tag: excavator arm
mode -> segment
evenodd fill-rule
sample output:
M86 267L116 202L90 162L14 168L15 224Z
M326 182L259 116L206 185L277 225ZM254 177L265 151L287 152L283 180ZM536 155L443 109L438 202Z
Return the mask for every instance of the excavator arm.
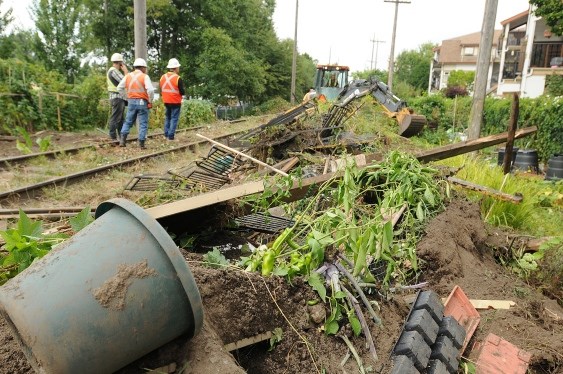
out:
M426 123L426 117L414 114L412 110L408 108L407 103L396 96L389 90L388 86L376 78L368 80L354 80L347 85L338 97L334 106L344 108L352 101L367 95L371 94L376 100L385 110L387 115L397 121L399 126L399 134L404 137L410 137L418 134L423 128ZM331 112L338 112L337 109Z

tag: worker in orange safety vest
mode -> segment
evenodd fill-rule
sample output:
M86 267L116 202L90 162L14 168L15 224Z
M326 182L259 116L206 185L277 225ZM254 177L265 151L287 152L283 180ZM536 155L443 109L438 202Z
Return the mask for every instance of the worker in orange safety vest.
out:
M169 71L160 77L160 88L161 96L165 106L164 135L166 139L171 141L175 139L175 134L179 119L181 110L182 97L185 95L185 90L183 82L179 74L180 62L175 58L171 58L168 63L167 68Z
M149 111L152 107L154 92L154 88L148 75L146 74L147 70L147 65L145 60L141 58L137 58L134 62L134 71L126 75L124 79L120 82L117 88L122 95L127 91L128 106L128 110L125 122L123 124L121 132L120 146L125 148L127 137L134 122L139 118L139 131L138 138L140 149L145 149L145 142L148 129L148 121Z

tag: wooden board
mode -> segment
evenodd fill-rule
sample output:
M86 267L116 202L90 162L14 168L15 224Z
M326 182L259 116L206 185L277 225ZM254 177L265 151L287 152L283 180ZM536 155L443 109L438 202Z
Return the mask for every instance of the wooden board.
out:
M418 160L422 162L426 162L440 160L470 152L506 142L508 138L508 132L489 136L473 140L456 143L428 150L415 155ZM534 133L538 130L536 126L531 126L516 131L514 138L519 139Z
M524 198L520 195L513 195L502 192L501 191L484 186L478 185L458 178L452 177L448 177L447 180L455 184L459 185L463 187L483 194L489 196L493 197L497 199L514 203L519 204Z

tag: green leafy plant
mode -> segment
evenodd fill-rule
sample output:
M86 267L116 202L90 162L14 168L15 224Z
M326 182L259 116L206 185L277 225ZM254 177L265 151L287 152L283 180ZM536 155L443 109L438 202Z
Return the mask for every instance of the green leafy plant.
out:
M19 138L16 141L16 147L20 152L28 154L28 153L32 153L33 142L28 132L22 127L18 126L17 128L16 126L16 132L23 138L23 142L21 142Z
M19 220L15 228L2 231L0 231L0 236L4 239L5 243L0 252L0 284L5 283L8 279L12 278L28 267L36 259L42 257L50 251L52 247L64 241L69 236L60 233L52 234L43 234L42 221L33 221L20 209L19 216Z
M270 346L268 350L268 351L272 351L275 347L278 344L282 341L283 337L283 330L280 328L276 328L272 331L272 335L269 341Z
M224 267L229 265L229 262L225 257L219 250L218 248L214 248L213 250L203 255L204 265L205 265L212 268L219 268Z
M74 232L78 232L94 221L94 219L92 216L91 212L91 208L87 205L79 214L69 219L69 222Z
M42 138L40 137L39 136L36 140L36 144L38 145L41 152L45 152L50 148L51 144L51 135Z

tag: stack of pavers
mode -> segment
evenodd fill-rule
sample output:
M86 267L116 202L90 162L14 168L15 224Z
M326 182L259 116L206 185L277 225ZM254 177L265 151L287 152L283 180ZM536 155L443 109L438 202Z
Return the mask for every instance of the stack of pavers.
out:
M392 352L394 365L391 374L453 374L457 372L459 361L460 351L465 339L466 333L463 327L452 317L443 316L444 307L438 295L432 291L421 291L414 302L404 325L403 330Z

